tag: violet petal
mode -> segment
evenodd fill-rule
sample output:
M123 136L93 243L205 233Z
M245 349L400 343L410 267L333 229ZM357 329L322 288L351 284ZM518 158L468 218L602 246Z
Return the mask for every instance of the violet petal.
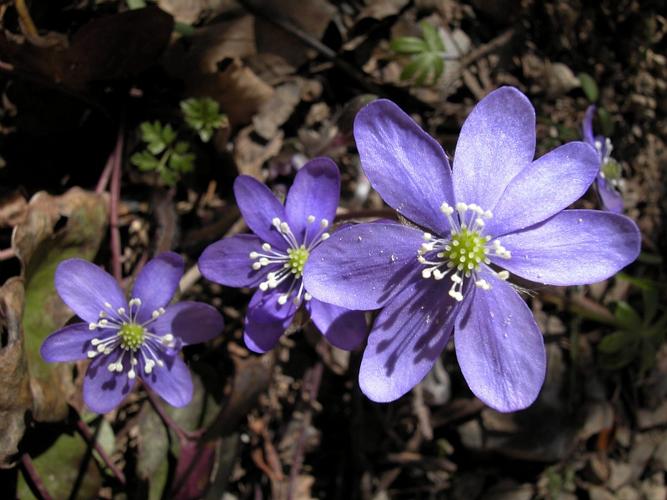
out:
M409 282L421 278L417 258L417 253L423 240L423 233L413 228L393 223L364 223L338 230L327 240L313 250L304 269L304 281L306 290L319 300L349 309L364 310L378 309L386 303Z
M173 252L164 252L147 262L141 270L135 282L131 296L141 299L141 303L137 316L138 323L143 323L151 319L152 313L160 308L167 306L177 289L184 270L184 262L181 256Z
M198 266L203 276L213 282L232 287L254 287L264 280L266 275L271 269L264 267L258 270L252 270L252 263L256 261L248 257L252 251L261 252L262 241L255 235L244 234L224 238L208 246L199 258Z
M593 120L595 115L596 109L595 105L590 105L587 109L585 113L584 119L582 123L582 131L583 137L585 142L595 148L595 138L593 130Z
M503 87L490 93L477 104L463 124L455 151L453 169L453 182L456 201L469 204L474 203L486 210L495 206L510 181L524 168L532 162L535 151L535 113L532 105L524 94L514 88Z
M622 214L624 209L624 201L622 195L617 191L599 174L596 181L596 190L603 209L610 212L618 214Z
M86 323L76 323L64 327L51 334L45 339L40 348L40 352L43 359L48 362L67 362L88 359L87 352L92 349L90 342L92 339L99 336L100 331L91 331Z
M234 190L236 202L247 225L263 241L269 243L275 247L281 249L287 248L287 243L273 225L272 220L277 217L282 221L286 221L285 209L268 187L250 176L241 175L234 181Z
M264 292L257 290L250 301L245 319L244 340L247 347L255 353L264 353L274 348L280 337L291 323L298 309L291 299L281 306L278 301L280 295L286 291L281 288Z
M511 272L534 282L561 286L589 284L601 281L610 277L634 261L639 254L641 241L639 230L634 222L625 216L593 210L566 210L544 222L522 231L503 236L500 241L511 254L511 259L491 258L493 262Z
M333 224L340 196L340 175L337 165L329 158L320 157L310 160L298 171L287 196L285 207L288 222L298 242L302 243L304 240L310 243L322 228L321 221L325 218L329 224ZM310 216L316 219L311 223L307 222Z
M83 259L73 258L62 261L58 266L55 273L55 287L62 300L82 319L88 323L96 323L99 319L100 312L113 312L122 307L127 309L127 303L123 292L114 278L99 267ZM104 305L109 303L113 311Z
M311 319L320 332L323 334L329 343L338 348L346 350L352 350L359 346L366 336L368 332L365 317L365 313L361 311L354 311L320 301L316 299L311 299L306 305L310 312Z
M115 363L119 355L119 351L115 351L110 356L103 355L96 358L91 362L86 372L83 385L83 397L86 404L91 410L97 413L105 413L117 407L122 401L131 391L136 380L128 378L129 364L129 357L126 356L123 363L123 373L111 372L108 369L108 365L113 362Z
M191 401L193 393L193 384L191 375L186 365L179 355L163 358L162 359L164 366L154 366L150 373L146 373L142 364L141 374L142 380L156 393L163 399L172 406L177 407L181 407L186 405Z
M359 382L362 392L372 400L378 402L389 402L397 399L406 393L422 380L430 370L449 340L456 316L462 304L447 295L446 289L442 282L420 278L404 288L394 297L380 313L374 323L364 352L359 375Z
M450 166L442 147L393 102L381 99L368 104L357 114L354 124L354 134L362 166L374 189L378 192L385 202L411 221L441 234L449 232L449 225L446 217L441 213L440 207L444 201L453 206L454 201Z
M222 332L224 326L223 319L219 312L212 306L204 303L191 301L183 301L167 307L165 313L156 319L148 328L160 336L170 333L181 339L184 345L190 345L205 342L214 338Z
M599 170L599 163L596 151L590 146L582 142L571 142L559 147L543 156L519 173L509 184L493 211L493 218L487 221L485 233L497 236L528 227L545 220L566 208L584 195L595 178Z
M546 353L542 336L530 310L524 301L509 284L494 277L493 273L487 271L479 273L491 286L491 290L474 289L469 308L458 317L454 339L457 358L463 374L472 392L490 407L502 412L510 412L528 407L536 399L543 384L546 372Z

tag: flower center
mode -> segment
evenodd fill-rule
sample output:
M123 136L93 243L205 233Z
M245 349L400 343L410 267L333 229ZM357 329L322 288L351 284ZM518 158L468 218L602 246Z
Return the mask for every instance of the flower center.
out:
M145 335L145 329L141 325L133 323L123 323L118 333L121 340L121 347L126 350L136 351L143 344Z
M133 380L136 376L135 368L141 360L145 374L150 374L155 367L163 367L164 363L161 358L177 346L177 341L171 332L160 336L152 332L149 325L166 312L164 308L159 308L151 312L150 319L140 324L136 322L142 302L139 298L133 298L128 301L129 311L122 307L116 309L109 303L104 303L105 310L100 312L98 321L89 324L90 331L103 330L103 335L90 340L91 349L86 354L91 359L100 355L111 356L115 351L119 351L119 355L107 365L108 371L122 373L126 368L128 377Z
M287 250L279 250L274 248L268 243L263 243L260 251L253 251L249 253L252 269L257 271L265 267L274 267L266 275L266 280L259 284L260 290L265 291L275 288L287 280L291 281L287 291L278 298L279 304L284 305L294 293L293 302L297 305L301 304L302 299L308 301L313 297L304 290L302 277L304 267L312 250L320 243L329 238L330 234L325 230L329 225L328 219L321 219L318 227L312 227L316 220L316 216L310 215L307 219L307 224L303 237L299 238L294 234L287 222L277 217L272 220L272 224L288 245Z
M621 178L622 172L622 168L620 164L615 160L613 158L609 158L601 167L601 175L607 180L613 183L619 181Z
M481 262L485 260L487 251L486 246L487 239L482 237L479 232L470 230L466 228L457 233L451 235L450 243L442 253L442 257L450 262L457 268L460 266L464 269L474 270L478 270Z
M429 279L441 280L448 276L453 283L448 294L458 301L463 300L464 281L468 278L473 278L476 286L488 291L492 287L485 279L478 279L477 274L482 264L490 264L492 256L507 259L511 258L511 253L501 245L498 239L494 239L489 235L484 235L484 219L492 218L492 213L474 204L456 203L457 219L453 216L455 209L446 203L442 203L441 210L448 219L451 229L449 236L445 238L438 238L428 233L424 233L424 242L418 251L418 259L420 263L426 266L422 271L422 278ZM496 274L501 279L507 279L510 274L506 271L501 271Z
M287 252L289 259L287 263L295 277L295 278L299 278L302 276L303 270L309 256L309 252L303 245L298 248L289 248Z

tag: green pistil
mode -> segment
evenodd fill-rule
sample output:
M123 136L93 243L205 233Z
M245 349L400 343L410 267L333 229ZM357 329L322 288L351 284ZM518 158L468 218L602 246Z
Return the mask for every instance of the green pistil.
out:
M460 232L452 234L451 239L446 248L442 253L444 257L452 263L454 267L460 270L472 271L479 269L480 263L484 261L486 254L486 247L487 239L479 234L478 232L463 228Z
M621 178L622 172L622 168L620 164L616 161L611 158L605 162L601 169L603 174L604 178L610 181L617 180Z
M133 323L124 323L119 330L119 335L121 339L121 347L126 350L136 351L144 343L145 329L140 325Z
M288 265L292 273L296 275L297 278L301 277L306 262L309 256L309 252L303 245L298 248L291 248L287 250L287 253L289 258Z

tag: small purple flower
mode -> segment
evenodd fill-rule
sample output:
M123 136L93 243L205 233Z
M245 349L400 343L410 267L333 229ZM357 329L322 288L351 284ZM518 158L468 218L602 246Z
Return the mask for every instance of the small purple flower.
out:
M344 349L353 349L362 341L366 333L364 313L340 307L312 298L303 280L304 267L314 249L330 236L329 228L334 218L340 195L340 174L336 165L330 158L316 158L305 164L297 174L283 206L266 186L250 176L239 176L234 183L234 190L238 206L253 235L239 235L223 239L209 246L198 260L201 273L209 280L231 287L259 287L250 301L245 321L244 340L249 349L258 353L263 353L273 348L292 321L299 307L304 304L314 324L334 346Z
M529 308L507 279L510 272L534 282L556 285L590 284L607 278L637 258L641 238L634 222L623 216L597 210L563 210L583 195L597 175L599 164L594 149L581 142L568 143L535 160L535 112L527 98L516 89L507 87L494 91L476 105L461 129L452 170L442 147L391 101L377 100L360 111L355 120L354 133L364 171L385 202L422 229L394 223L365 223L342 229L314 251L305 269L305 285L314 297L344 307L370 310L383 308L375 320L363 357L359 379L362 391L373 401L389 402L405 394L428 373L454 331L456 355L463 374L474 394L498 411L514 411L531 405L545 380L546 360L543 338Z
M599 172L596 178L596 191L603 209L615 213L622 213L624 207L623 198L620 192L624 182L622 178L622 167L611 155L613 147L610 139L600 135L594 136L592 124L596 109L595 105L590 105L586 111L582 127L584 141L588 144L595 148L598 155Z
M85 322L68 325L47 337L41 347L41 355L47 362L64 362L91 359L83 384L84 400L90 409L98 413L105 413L118 406L132 389L137 376L172 406L180 407L190 403L193 391L191 376L179 353L183 346L207 341L218 335L223 329L223 319L217 310L204 303L188 301L167 305L176 291L184 269L183 258L172 252L166 252L149 261L138 275L129 302L114 278L97 266L81 259L68 259L60 263L55 272L55 287L62 300Z

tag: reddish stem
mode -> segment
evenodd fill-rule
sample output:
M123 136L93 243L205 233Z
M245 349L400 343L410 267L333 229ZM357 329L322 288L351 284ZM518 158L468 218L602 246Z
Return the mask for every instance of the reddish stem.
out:
M101 446L91 430L83 420L80 417L77 421L77 429L82 436L88 443L92 445L108 468L110 469L115 477L123 485L127 484L123 473L113 462Z
M23 453L21 457L21 466L24 476L29 484L32 486L33 492L42 500L52 500L52 496L50 495L33 464L30 457L27 453Z
M114 147L108 158L103 171L100 177L96 186L95 193L100 194L105 191L109 182L114 165L114 160L116 148Z
M203 433L203 429L191 432L184 429L164 410L160 402L153 392L144 384L145 391L152 406L167 427L174 431L181 442L190 440L193 441L199 439Z
M112 264L112 273L118 282L122 280L121 259L121 250L120 233L118 225L118 208L120 196L120 188L124 133L124 128L123 121L120 122L116 145L113 154L111 181L110 210L110 241Z

